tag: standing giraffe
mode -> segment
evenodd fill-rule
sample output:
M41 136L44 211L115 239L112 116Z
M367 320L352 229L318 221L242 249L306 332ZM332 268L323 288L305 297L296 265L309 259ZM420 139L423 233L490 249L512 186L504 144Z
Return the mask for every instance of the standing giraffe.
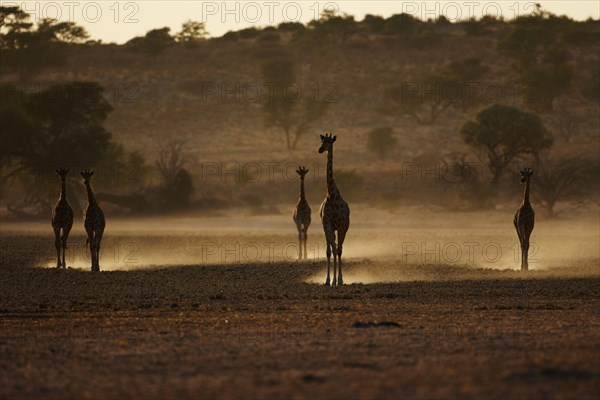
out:
M88 204L84 210L83 214L84 220L84 225L88 238L85 245L89 244L91 256L91 266L92 272L100 271L99 262L100 246L105 226L105 220L103 212L98 205L96 201L90 184L90 180L94 172L87 169L79 173L83 178L87 190L88 200Z
M341 195L336 185L333 173L333 144L337 137L330 134L320 136L322 144L319 149L319 153L327 152L327 196L321 205L320 211L320 215L327 243L327 276L325 285L330 286L330 259L332 251L334 258L333 286L339 285L343 285L342 264L341 260L343 243L350 223L349 219L350 215L350 210L348 205ZM336 281L336 255L339 266L339 273ZM338 244L336 249L335 236L336 230Z
M523 203L516 212L514 219L514 225L518 235L521 247L521 271L528 271L528 252L530 243L529 240L534 227L535 214L529 200L530 182L530 178L533 174L533 170L527 168L520 171L521 175L521 183L525 184Z
M52 212L51 223L54 231L56 252L57 252L57 269L61 268L66 269L65 255L67 246L67 239L73 224L73 211L68 203L66 195L66 178L69 172L68 169L60 168L55 171L61 179L61 191L60 196ZM62 264L61 261L61 246L62 248Z
M307 259L307 232L311 222L311 209L305 197L305 191L304 180L308 170L304 166L300 166L296 171L300 178L300 196L299 201L293 213L293 219L297 227L298 233L299 246L298 259L302 260L302 244L304 248L304 259Z

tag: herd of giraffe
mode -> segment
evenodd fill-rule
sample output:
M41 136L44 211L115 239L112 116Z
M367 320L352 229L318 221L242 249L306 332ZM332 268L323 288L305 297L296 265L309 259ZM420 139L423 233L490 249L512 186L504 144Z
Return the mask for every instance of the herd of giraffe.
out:
M343 286L342 260L341 262L343 245L350 222L350 209L337 187L333 172L333 145L337 137L326 134L320 135L321 143L318 153L327 152L327 195L320 208L319 212L326 239L327 273L325 285ZM80 172L87 190L88 203L83 213L85 229L91 257L91 270L95 272L99 271L100 246L105 226L105 220L103 212L96 201L90 183L93 171L85 170ZM51 222L54 230L57 259L57 269L66 269L65 256L67 245L67 239L73 224L73 212L66 198L66 180L69 170L62 168L55 170L61 181L61 191L59 199L53 210ZM534 174L531 169L527 168L520 171L521 181L525 186L523 202L515 214L514 225L520 242L522 254L521 270L528 271L528 259L529 239L534 226L534 212L529 200L530 177ZM301 165L296 171L300 178L300 198L293 212L293 218L298 231L298 260L307 259L307 235L311 220L311 209L306 199L304 182L308 169ZM333 253L333 280L330 279L330 262Z

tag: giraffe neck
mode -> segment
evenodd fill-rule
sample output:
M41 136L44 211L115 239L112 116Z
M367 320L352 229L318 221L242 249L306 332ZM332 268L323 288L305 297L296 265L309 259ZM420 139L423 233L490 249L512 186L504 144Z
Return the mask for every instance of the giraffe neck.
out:
M529 205L530 203L529 199L530 187L530 181L528 178L525 183L524 195L523 202L524 206L525 204Z
M88 183L90 182L86 183L86 186L88 198L88 203L91 204L95 204L96 202L90 183Z
M328 193L329 197L335 197L339 195L338 189L336 185L333 173L333 149L328 151L327 164L327 185Z
M305 191L304 178L301 178L300 189L300 201L305 200Z
M61 183L61 191L59 200L66 200L66 183L67 182L63 181Z

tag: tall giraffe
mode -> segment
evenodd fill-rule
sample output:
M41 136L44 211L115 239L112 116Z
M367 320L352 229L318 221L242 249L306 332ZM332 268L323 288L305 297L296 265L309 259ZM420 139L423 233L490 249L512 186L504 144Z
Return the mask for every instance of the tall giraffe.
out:
M65 255L67 246L67 239L73 224L73 211L67 200L66 193L66 178L69 172L69 169L59 168L56 171L61 181L61 189L60 196L52 212L51 223L54 231L56 252L57 252L57 269L61 268L66 269ZM61 260L61 247L62 249L62 263Z
M327 152L327 196L321 205L320 211L320 215L327 243L327 276L325 285L330 286L330 259L332 251L334 257L333 286L339 285L343 285L342 263L341 260L343 243L350 223L350 210L348 205L341 195L336 185L333 173L333 144L337 137L330 134L320 136L322 144L319 149L319 153ZM336 265L339 264L339 273L336 281ZM336 249L336 239L335 234L336 230L338 244Z
M529 239L534 227L535 214L529 200L530 186L530 178L533 174L533 170L527 168L520 171L521 175L521 183L525 184L523 203L516 212L514 219L514 224L520 242L521 250L521 271L528 271L528 252L530 244Z
M91 260L91 266L92 272L100 271L99 262L100 246L105 226L105 220L103 212L98 205L95 199L90 183L91 178L94 172L87 169L79 173L83 178L87 190L88 200L88 204L84 210L83 214L84 220L84 225L88 238L86 242L90 246Z
M302 245L304 249L304 259L307 259L307 232L311 222L311 209L305 197L305 186L304 184L305 176L309 171L304 166L300 166L296 171L300 178L300 197L293 214L293 219L297 227L298 233L299 248L298 259L302 260Z

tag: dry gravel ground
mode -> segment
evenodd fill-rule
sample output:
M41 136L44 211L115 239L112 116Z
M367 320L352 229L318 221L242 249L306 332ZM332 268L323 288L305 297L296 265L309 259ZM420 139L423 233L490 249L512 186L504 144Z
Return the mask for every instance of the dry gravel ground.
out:
M526 273L438 264L410 265L390 259L351 258L346 265L347 276L394 276L391 283L351 284L333 289L312 282L325 273L323 261L214 264L93 273L75 269L60 271L39 268L39 243L48 241L35 236L4 234L1 238L0 347L0 398L299 398L426 398L517 398L598 399L600 385L600 279L598 259L576 262L573 266Z

